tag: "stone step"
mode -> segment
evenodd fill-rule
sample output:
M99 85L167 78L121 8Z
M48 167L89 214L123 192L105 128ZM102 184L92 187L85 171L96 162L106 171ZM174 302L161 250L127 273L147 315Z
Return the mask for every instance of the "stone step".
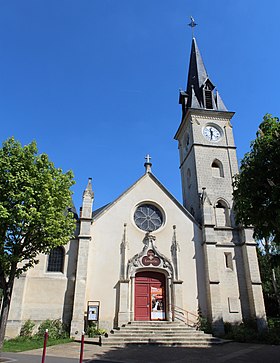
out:
M191 327L184 324L173 324L175 325L169 324L126 324L128 325L124 325L118 329L122 329L124 328L128 329L130 328L137 329L170 329L188 329L192 330L196 328L192 327Z
M169 341L161 339L154 340L150 339L145 339L147 340L141 339L132 339L128 341L123 340L113 341L103 339L102 341L102 345L107 346L114 346L116 347L130 345L134 344L135 345L156 345L173 346L198 347L205 346L203 347L219 344L224 343L218 340L180 340L182 341L175 340L171 340Z
M190 336L195 335L200 335L204 336L204 333L198 330L197 331L183 330L178 331L166 330L134 330L130 329L132 330L127 330L117 331L111 330L110 334L115 335L125 334L128 335L144 335L142 334L150 335L148 334L155 335L164 335L162 334L171 335L179 335L181 334Z
M123 333L132 334L130 335L135 334L139 335L144 334L171 334L175 335L179 334L196 335L204 335L205 333L201 331L197 330L182 329L178 330L166 329L150 329L152 328L146 329L131 329L123 328L120 330L111 330L110 334L119 334Z
M158 326L186 326L183 322L179 322L161 321L133 321L126 324L127 325L141 325Z
M209 336L198 335L194 335L178 334L179 335L173 334L144 334L140 335L130 334L122 334L118 335L109 335L110 339L133 339L136 337L140 339L172 339L176 340L181 339L212 339L211 335Z
M125 327L120 330L117 329L111 330L116 333L120 331L127 331L136 333L147 332L169 332L179 333L182 332L182 331L191 333L196 331L198 331L194 329L182 328L173 328L175 329L169 328L156 328L148 327L144 329L144 328Z
M175 336L177 337L137 337L138 342L139 341L167 341L172 341L176 342L185 341L205 341L209 342L210 341L217 341L220 339L217 339L209 337L189 337L187 338L183 336L178 336L180 337ZM136 340L136 336L128 337L114 337L110 336L110 337L102 339L102 342L111 341L122 341L127 342Z
M180 322L157 321L157 322L138 321L136 322L130 322L115 330L112 330L108 337L102 337L102 345L123 346L132 344L139 345L149 344L169 346L184 346L193 347L210 346L214 344L220 344L224 342L221 339L215 338L211 335L187 326ZM86 342L90 342L90 338L86 338Z

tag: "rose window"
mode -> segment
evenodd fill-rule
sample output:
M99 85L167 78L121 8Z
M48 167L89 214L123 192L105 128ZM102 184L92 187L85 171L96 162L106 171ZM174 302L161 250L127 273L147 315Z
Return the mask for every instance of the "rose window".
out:
M141 229L145 231L150 232L154 231L161 227L163 223L163 216L161 212L156 206L149 204L141 204L136 210L134 216L134 220L137 226Z

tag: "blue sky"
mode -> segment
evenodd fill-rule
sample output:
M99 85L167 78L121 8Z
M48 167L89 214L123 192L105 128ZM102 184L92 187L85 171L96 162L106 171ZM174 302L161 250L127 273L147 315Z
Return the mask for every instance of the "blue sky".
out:
M175 197L181 201L181 186L177 145L173 137L180 123L181 111L178 101L178 89L186 87L186 82L191 42L191 30L187 25L192 14L198 24L195 30L195 35L210 78L217 87L228 109L236 112L233 121L235 139L240 160L248 149L265 112L279 117L279 87L280 83L279 60L279 24L280 2L273 0L262 1L250 0L78 0L0 0L0 102L1 142L12 135L24 144L36 139L40 153L45 151L56 166L65 170L72 169L75 175L76 184L73 188L75 206L80 208L82 193L88 177L92 177L95 194L95 209L112 201L144 173L144 157L148 152L152 156L153 172Z

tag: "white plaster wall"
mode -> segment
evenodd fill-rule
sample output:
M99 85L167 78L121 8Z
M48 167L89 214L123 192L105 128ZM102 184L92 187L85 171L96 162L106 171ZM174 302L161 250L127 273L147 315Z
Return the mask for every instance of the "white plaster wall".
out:
M196 263L202 263L196 260L195 248L194 244L198 242L198 249L201 241L194 241L194 224L163 191L150 177L147 173L126 193L92 223L92 238L89 249L88 276L85 303L85 311L88 301L101 301L100 318L101 324L107 328L112 325L115 313L116 296L115 287L119 279L120 269L120 246L123 236L125 222L127 226L127 238L128 244L127 259L131 258L143 249L143 240L145 236L145 232L138 229L133 222L133 216L136 206L142 202L153 202L163 209L166 219L163 227L152 233L156 238L155 244L160 252L171 260L171 255L170 251L173 234L173 225L176 225L176 234L181 250L179 254L180 266L180 277L183 282L184 309L197 313L197 278Z

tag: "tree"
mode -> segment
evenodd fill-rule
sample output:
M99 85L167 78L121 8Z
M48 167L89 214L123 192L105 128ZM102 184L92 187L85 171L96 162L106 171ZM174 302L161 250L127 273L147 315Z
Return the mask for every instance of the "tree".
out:
M251 144L251 150L244 157L241 162L240 170L240 174L236 175L233 185L235 189L233 193L235 205L236 221L246 227L250 226L254 226L254 237L259 241L258 256L259 260L266 306L268 313L275 314L271 308L272 305L278 304L278 312L280 308L279 283L279 272L280 248L280 126L279 119L266 113L256 135L256 139Z
M236 221L246 226L254 225L254 237L259 240L265 240L280 245L280 126L279 119L266 113L256 135L256 139L251 144L251 150L246 154L241 162L240 170L240 174L235 177L233 194L235 203Z
M273 244L268 241L259 241L258 248L257 248L259 264L263 290L264 300L266 308L266 312L269 317L273 317L280 316L280 294L279 296L280 288L280 267L275 264L274 258L280 251L280 247Z
M3 292L2 305L0 319L0 350L3 343L14 284L14 280L38 262L37 257L39 253L47 253L56 246L66 244L74 233L75 225L73 214L68 212L72 202L70 187L74 184L72 171L64 173L51 162L46 154L38 154L36 143L34 142L22 147L13 137L4 142L0 152L0 287Z

